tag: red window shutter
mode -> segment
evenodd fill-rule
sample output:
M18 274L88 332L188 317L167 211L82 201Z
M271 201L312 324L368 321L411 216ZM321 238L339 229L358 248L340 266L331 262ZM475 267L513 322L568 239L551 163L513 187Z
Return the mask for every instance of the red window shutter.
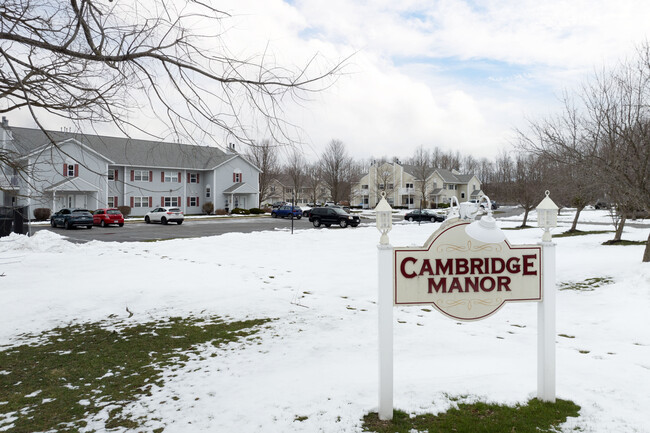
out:
M165 202L165 199L163 195L161 198L161 206L164 206Z
M149 196L149 207L152 207L152 198L153 197Z
M187 197L187 206L190 206L190 197Z
M153 180L153 171L149 171L149 182L152 182Z
M187 173L187 183L190 183L190 173Z
M239 182L243 182L243 173L240 173L239 177L239 179L240 177Z
M134 206L134 197L130 197L130 205L132 209Z
M199 206L199 198L197 195L196 200L196 206Z
M116 196L114 196L114 207L117 207L118 205L118 197Z
M237 174L233 173L233 182L236 182L236 175Z
M131 170L130 173L131 182L135 181L134 180L134 170Z
M119 172L116 168L114 171L114 180L117 181L118 179L118 174Z
M164 171L162 171L161 174L161 182L164 183Z
M196 175L197 183L200 183L200 173L197 173Z
M182 181L182 179L181 172L178 172L178 183L181 183Z
M65 162L63 165L63 176L66 177L67 177L68 166Z
M177 199L178 206L181 206L182 200L182 199L179 195Z
M79 164L75 164L74 167L74 176L77 177L78 177L79 173Z

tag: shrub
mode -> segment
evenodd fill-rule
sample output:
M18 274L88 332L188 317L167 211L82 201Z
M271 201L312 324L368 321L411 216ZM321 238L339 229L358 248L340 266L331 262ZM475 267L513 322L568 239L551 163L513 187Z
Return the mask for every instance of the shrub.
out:
M118 209L122 214L125 217L129 216L131 212L131 207L129 206L118 206Z
M439 203L437 206L437 208L441 208L441 209L445 208L449 208L450 207L449 203Z
M204 214L212 214L214 210L214 206L212 202L207 202L202 205L202 210Z
M231 214L249 215L250 213L249 209L235 208L231 210Z
M48 208L36 208L34 211L34 218L38 221L44 221L49 219L51 215L51 210Z
M257 215L265 213L263 212L265 211L259 208L252 208L250 209L249 210L250 214Z
M226 215L229 213L224 209L217 209L214 211L215 215Z

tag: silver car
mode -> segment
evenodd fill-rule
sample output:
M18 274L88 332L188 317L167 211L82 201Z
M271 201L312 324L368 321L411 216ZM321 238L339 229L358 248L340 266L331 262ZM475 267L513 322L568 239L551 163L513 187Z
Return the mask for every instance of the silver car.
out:
M175 222L179 225L183 223L184 219L184 215L180 208L176 207L157 207L150 211L146 214L144 219L147 224L154 222L159 222L162 224L166 224L170 222Z

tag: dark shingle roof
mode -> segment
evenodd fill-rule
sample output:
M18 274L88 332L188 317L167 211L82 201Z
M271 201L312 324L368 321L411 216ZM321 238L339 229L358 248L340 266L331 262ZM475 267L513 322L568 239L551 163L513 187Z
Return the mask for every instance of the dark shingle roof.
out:
M215 147L189 145L176 143L95 135L68 132L48 131L56 143L60 143L70 139L74 139L107 158L116 165L178 168L211 169L236 156L225 152ZM8 130L12 133L17 151L22 154L27 154L50 143L46 135L39 129L16 127L9 127Z

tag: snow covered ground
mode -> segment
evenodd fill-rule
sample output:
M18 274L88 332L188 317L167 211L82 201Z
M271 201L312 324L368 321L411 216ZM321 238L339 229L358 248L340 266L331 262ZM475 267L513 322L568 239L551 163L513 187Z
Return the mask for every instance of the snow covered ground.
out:
M56 234L43 230L31 238L15 235L0 240L0 345L19 342L19 334L34 333L72 322L103 320L113 313L133 322L187 314L228 316L234 319L275 317L271 329L261 332L261 344L237 344L238 350L225 350L217 357L193 361L152 394L129 406L131 412L161 419L146 427L165 426L165 432L209 431L266 432L358 432L363 414L377 409L377 243L380 236L374 226L363 225L355 229L310 229L291 233L283 230L148 243L108 243L95 241L82 245L73 244ZM641 263L644 246L601 246L612 234L557 238L557 283L578 282L595 277L610 277L613 282L589 291L560 290L557 297L557 395L581 405L580 418L569 420L562 428L568 432L578 425L583 432L650 432L650 264ZM457 396L511 404L526 401L536 395L536 303L509 304L487 320L464 324L419 307L395 307L395 407L412 412L440 412L455 404L448 398ZM392 245L421 245L439 224L398 223L389 234ZM505 231L510 243L535 243L541 238L541 229ZM647 240L648 229L628 228L624 240ZM584 211L584 222L610 221L605 211ZM580 230L604 230L586 223L579 226ZM501 227L514 227L519 223L502 221ZM571 224L569 212L561 225ZM88 427L102 427L99 419ZM128 319L127 306L135 315Z

